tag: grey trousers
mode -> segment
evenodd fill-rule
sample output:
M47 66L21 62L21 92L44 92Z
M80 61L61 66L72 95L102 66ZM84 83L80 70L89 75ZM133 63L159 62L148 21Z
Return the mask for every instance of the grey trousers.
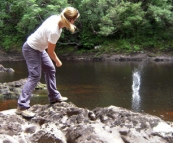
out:
M55 67L52 61L46 51L41 52L37 50L32 49L29 45L25 42L22 48L22 52L24 57L26 61L27 66L29 75L27 80L22 89L22 91L19 97L18 101L18 105L23 108L29 108L30 106L30 100L32 92L35 88L38 82L39 82L43 71L45 78L46 83L48 91L48 95L49 101L54 101L59 98L61 97L61 95L59 91L57 90L56 85L56 79L55 75L56 71Z

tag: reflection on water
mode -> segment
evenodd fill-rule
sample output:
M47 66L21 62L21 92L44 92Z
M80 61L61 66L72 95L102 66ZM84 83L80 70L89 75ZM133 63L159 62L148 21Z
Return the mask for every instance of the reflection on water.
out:
M134 71L132 77L133 75L133 81L132 88L133 92L132 97L132 110L135 111L140 111L140 97L139 92L141 81L140 80L141 76L140 78L140 72L136 70Z
M104 61L63 61L63 66L59 68L56 68L57 86L58 89L63 96L67 96L69 98L69 102L73 103L79 107L93 109L97 107L106 107L112 105L129 109L134 111L143 112L162 117L167 120L173 120L173 67L173 63L155 62L148 62L144 64L140 62L126 62ZM4 73L0 73L0 82L9 82L18 80L24 78L26 78L28 74L25 62L0 62L6 68L12 68L16 71L12 74ZM36 104L48 104L47 91L37 91L40 96L32 97L31 105ZM16 108L17 100L6 100L0 99L0 110L3 110L12 108ZM43 75L40 82L45 83Z

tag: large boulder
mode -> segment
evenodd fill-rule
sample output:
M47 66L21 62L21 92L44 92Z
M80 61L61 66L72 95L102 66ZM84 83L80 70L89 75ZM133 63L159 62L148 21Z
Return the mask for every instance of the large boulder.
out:
M97 108L92 111L88 110L89 109L80 108L71 103L62 102L51 105L34 105L29 109L37 114L33 119L26 119L20 116L15 114L15 109L8 110L0 112L0 142L21 143L173 143L173 123L164 121L158 117L146 114L138 113L122 108L113 106L102 108Z

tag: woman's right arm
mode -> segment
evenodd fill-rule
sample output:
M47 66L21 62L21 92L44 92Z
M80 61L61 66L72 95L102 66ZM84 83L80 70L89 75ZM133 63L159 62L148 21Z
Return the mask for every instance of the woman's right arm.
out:
M53 43L48 42L48 49L47 50L48 54L51 58L56 64L57 68L58 67L62 66L62 63L56 54L55 51L56 44L51 44Z

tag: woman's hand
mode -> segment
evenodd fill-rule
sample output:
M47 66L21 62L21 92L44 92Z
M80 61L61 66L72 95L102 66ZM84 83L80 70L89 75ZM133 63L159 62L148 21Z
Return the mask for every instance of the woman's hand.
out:
M52 60L55 62L57 67L61 67L62 65L62 63L54 51L56 46L56 44L51 44L53 43L48 42L48 47L47 51Z
M62 62L59 60L60 61L56 63L57 68L58 67L61 67L62 66Z

